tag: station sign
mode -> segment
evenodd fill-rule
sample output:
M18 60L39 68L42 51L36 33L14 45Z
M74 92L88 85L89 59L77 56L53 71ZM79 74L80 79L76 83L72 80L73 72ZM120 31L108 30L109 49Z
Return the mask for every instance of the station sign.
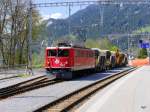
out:
M150 44L148 43L141 43L140 46L142 48L150 48Z

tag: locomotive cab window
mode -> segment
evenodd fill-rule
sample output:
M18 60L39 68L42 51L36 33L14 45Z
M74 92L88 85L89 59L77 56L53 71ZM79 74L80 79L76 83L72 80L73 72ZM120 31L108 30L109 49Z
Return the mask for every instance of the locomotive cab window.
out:
M59 49L58 52L58 57L68 57L69 55L69 50L67 49Z
M68 57L69 55L69 50L65 49L61 49L55 50L57 49L50 49L52 50L48 50L47 53L48 56L53 56L64 57Z
M48 50L47 53L48 56L56 56L57 55L57 51L54 49L55 50L52 49L50 50Z

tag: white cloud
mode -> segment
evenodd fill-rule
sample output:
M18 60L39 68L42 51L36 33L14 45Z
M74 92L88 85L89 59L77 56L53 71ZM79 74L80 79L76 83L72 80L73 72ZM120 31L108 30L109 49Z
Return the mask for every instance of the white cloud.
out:
M50 18L50 15L44 15L42 16L44 21L45 20L46 20Z
M62 13L54 13L47 15L43 15L43 20L46 20L50 18L57 19L65 18Z
M63 14L61 13L52 13L51 15L50 13L50 18L57 19L63 18Z

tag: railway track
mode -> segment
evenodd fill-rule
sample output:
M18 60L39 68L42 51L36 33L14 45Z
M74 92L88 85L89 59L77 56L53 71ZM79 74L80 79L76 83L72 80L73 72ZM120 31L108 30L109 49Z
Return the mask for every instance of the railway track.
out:
M20 76L12 76L8 77L0 78L0 82L1 81L9 79L13 79L18 77Z
M34 111L37 112L41 111L56 112L64 112L73 111L75 107L84 101L92 95L96 93L98 91L102 89L111 83L120 78L137 69L138 68L132 68L127 70L126 70L117 74L106 77L98 81L87 86L73 92L63 97L56 100L57 101L51 102L51 103L36 110Z
M13 96L19 94L29 91L43 87L54 84L60 82L60 81L53 79L55 78L50 79L44 76L39 77L35 78L34 79L22 82L8 87L0 89L0 100L4 99L5 98Z
M7 82L13 80L21 78L18 76L13 76L11 77L1 78L0 80L0 84L1 83Z

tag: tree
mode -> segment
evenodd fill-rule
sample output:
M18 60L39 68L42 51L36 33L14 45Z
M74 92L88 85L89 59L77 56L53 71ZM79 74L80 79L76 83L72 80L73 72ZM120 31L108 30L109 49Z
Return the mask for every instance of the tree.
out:
M97 41L93 39L87 39L85 43L85 46L89 48L100 48L99 41Z
M105 38L101 39L97 40L99 39L96 40L92 39L87 39L86 43L85 44L86 47L92 48L96 48L105 49L113 51L116 51L118 48L110 42L107 38Z
M23 64L27 62L27 46L28 28L28 9L29 1L21 0L1 0L0 3L0 53L4 60L4 64L11 66L15 65L16 64ZM33 28L33 33L32 31L33 39L35 39L39 37L37 35L40 33L41 27L39 27L40 25L40 20L41 18L37 10L33 9L32 15L33 19L33 24L32 22Z
M147 49L145 48L141 48L143 49L140 49L138 54L138 58L142 58L142 59L147 57L148 56Z

